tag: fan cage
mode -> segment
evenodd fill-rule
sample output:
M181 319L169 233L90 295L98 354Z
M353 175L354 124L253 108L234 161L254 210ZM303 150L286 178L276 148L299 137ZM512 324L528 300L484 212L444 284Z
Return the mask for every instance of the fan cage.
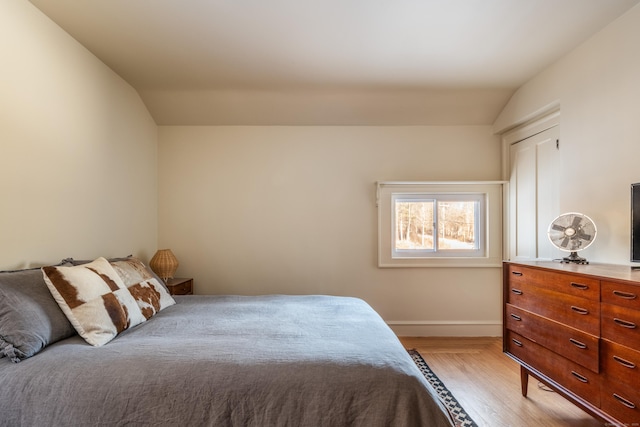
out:
M562 262L570 263L589 264L585 258L578 256L577 252L581 251L589 247L595 241L597 234L597 228L594 221L586 215L576 212L569 212L560 215L553 220L549 226L547 233L550 242L558 249L566 252L570 252L570 256L562 258Z

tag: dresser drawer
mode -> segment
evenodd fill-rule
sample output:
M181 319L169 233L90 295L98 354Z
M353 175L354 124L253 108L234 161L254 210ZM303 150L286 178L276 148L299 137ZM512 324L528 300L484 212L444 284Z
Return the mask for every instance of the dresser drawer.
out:
M505 344L506 351L546 376L566 389L596 406L600 406L600 376L593 372L571 361L512 331L507 331Z
M526 283L558 292L564 293L596 301L600 301L600 280L566 273L559 273L555 271L543 270L518 265L508 264L508 282L518 285L522 283Z
M640 310L640 286L635 286L630 284L619 282L601 281L601 298L602 302Z
M506 328L532 340L554 352L565 357L570 360L595 372L599 372L599 341L597 337L519 308L507 303L505 309L505 318Z
M612 382L625 384L632 387L637 387L640 383L640 352L625 346L605 340L601 340L601 369L606 378Z
M640 398L637 387L629 387L625 385L608 382L602 385L601 392L601 409L619 421L621 426L636 426L640 425Z
M598 301L575 296L550 290L524 282L518 283L510 282L507 289L506 301L516 306L583 331L595 336L600 335L600 305Z
M638 346L640 342L640 312L627 308L603 303L601 306L601 334L602 338L633 348Z

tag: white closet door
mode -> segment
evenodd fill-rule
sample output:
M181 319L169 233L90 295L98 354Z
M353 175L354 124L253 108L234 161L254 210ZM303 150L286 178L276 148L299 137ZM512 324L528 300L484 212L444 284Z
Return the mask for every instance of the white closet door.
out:
M509 207L510 260L551 259L558 253L547 238L547 231L549 223L558 215L559 203L558 181L559 173L559 126L555 126L516 143L510 146Z

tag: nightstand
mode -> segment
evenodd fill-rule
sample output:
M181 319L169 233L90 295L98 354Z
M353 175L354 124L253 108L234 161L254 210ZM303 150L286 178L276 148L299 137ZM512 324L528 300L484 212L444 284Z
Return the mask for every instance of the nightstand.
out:
M170 278L166 284L170 294L173 295L193 295L193 278Z

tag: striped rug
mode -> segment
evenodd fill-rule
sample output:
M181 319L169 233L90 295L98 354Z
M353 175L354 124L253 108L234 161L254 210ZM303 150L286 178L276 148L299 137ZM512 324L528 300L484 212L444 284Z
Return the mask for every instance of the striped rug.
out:
M419 352L414 349L408 350L408 351L413 360L440 397L442 401L452 415L456 423L456 427L478 427L476 423L475 423L460 404L444 384L429 367Z

